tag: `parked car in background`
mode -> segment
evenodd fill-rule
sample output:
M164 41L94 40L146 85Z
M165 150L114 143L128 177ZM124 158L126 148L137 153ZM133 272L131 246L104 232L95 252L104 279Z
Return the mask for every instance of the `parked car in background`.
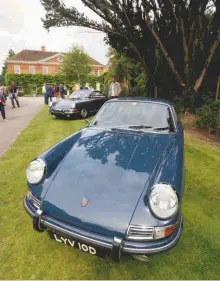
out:
M58 118L65 117L70 118L74 116L80 116L83 118L85 118L92 114L96 113L101 107L108 99L101 91L96 91L88 89L81 89L83 90L78 90L73 92L68 99L61 99L55 102L50 106L49 111L50 113Z
M28 165L26 172L28 191L24 198L24 207L33 220L33 228L40 232L48 230L50 237L58 242L77 248L92 255L105 256L110 254L113 260L119 261L122 255L130 254L136 258L146 260L151 255L164 252L174 247L180 238L183 222L181 211L184 183L184 151L183 130L180 122L177 117L173 106L169 102L156 99L136 98L116 98L106 102L91 122L84 128L66 138L38 156Z

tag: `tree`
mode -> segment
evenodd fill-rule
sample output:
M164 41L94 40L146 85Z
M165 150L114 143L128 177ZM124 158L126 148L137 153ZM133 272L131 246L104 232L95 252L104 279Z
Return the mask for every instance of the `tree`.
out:
M62 65L60 70L61 74L65 76L68 82L76 82L80 83L83 79L84 81L86 77L89 73L90 72L89 59L88 55L84 52L83 48L77 46L73 46L70 51L70 52L65 55L63 59Z
M68 8L59 0L40 0L46 11L46 17L43 21L44 27L48 29L53 26L82 26L105 32L107 35L106 39L108 43L118 51L124 53L133 58L135 56L142 64L154 89L155 95L157 95L157 87L160 82L160 73L158 69L159 64L167 66L169 72L175 79L176 84L185 94L193 89L196 93L202 84L208 68L219 46L220 36L220 0L192 0L188 1L182 0L121 0L117 1L113 0L82 0L82 2L102 19L101 23L88 18L74 7ZM204 61L198 60L201 55L201 51L204 55ZM199 62L199 69L196 62Z
M46 29L55 26L82 26L105 32L107 34L106 41L119 52L123 52L130 57L134 58L134 55L141 62L150 82L154 89L155 97L157 94L157 88L160 83L161 76L158 66L166 64L167 69L174 79L176 84L185 94L193 90L197 92L201 86L210 64L219 46L220 38L220 0L144 0L104 0L100 1L96 0L81 0L84 4L99 16L102 21L98 22L88 18L74 7L67 8L60 0L40 0L46 11L46 16L43 22ZM203 61L197 59L201 56L201 51L204 55ZM200 68L196 65L198 61Z
M15 54L15 52L11 49L9 49L8 55L3 64L2 69L2 83L4 86L5 82L5 76L7 72L7 59L8 59L14 56Z

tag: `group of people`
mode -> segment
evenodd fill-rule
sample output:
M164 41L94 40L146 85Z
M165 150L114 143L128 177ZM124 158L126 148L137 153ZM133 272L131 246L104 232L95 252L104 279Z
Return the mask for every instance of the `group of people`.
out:
M62 84L58 85L58 84L53 85L46 83L45 82L42 88L42 93L44 97L44 102L47 106L49 103L50 102L52 102L52 98L55 97L57 99L61 98L64 99L66 94L67 94L67 91L64 85Z
M7 99L7 95L6 88L4 87L0 87L0 110L2 117L4 121L7 121L6 116L5 108ZM17 106L17 107L21 107L20 106L18 98L18 89L14 83L12 82L9 87L9 97L11 101L13 110L15 107L15 102Z

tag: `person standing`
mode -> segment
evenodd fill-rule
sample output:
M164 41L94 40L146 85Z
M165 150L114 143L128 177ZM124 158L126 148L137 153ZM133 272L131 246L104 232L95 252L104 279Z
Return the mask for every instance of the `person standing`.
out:
M46 88L45 103L47 106L49 102L49 99L52 99L52 87L48 84L47 83Z
M117 82L115 76L114 78L113 76L112 81L109 87L109 92L108 96L111 97L115 97L120 96L121 91L121 89L122 91L121 86L119 82Z
M63 84L60 85L60 91L59 89L60 95L60 96L63 100L64 99L66 94L66 90Z
M1 86L0 91L0 110L3 120L3 121L7 121L6 116L5 110L6 100L4 93L4 90Z
M20 106L18 99L18 89L13 82L12 82L9 87L10 97L12 105L12 108L15 108L15 102L13 101L16 101L17 107L21 107Z
M59 85L56 83L54 87L55 96L58 101L60 95L59 92Z
M42 94L44 97L44 104L48 104L46 102L47 100L47 96L46 98L47 94L46 87L46 83L44 83L42 89Z

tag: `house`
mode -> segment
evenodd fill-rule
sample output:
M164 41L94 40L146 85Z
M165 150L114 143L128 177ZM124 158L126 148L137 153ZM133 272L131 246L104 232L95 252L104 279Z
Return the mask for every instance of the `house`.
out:
M23 50L14 56L7 60L7 73L26 74L57 74L61 65L63 56L65 55L65 53L59 52L54 52L46 51L45 46L42 46L40 51L34 50ZM94 59L90 57L91 74L96 76L100 76L103 72L104 66L100 63Z

